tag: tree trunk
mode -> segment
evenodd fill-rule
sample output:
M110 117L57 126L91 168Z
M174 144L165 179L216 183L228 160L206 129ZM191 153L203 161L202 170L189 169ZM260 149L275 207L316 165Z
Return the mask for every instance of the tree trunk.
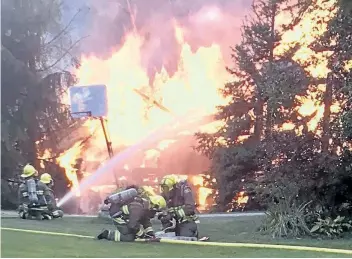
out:
M264 107L263 109L264 103L261 97L259 96L258 96L258 100L255 105L254 110L255 117L254 134L254 138L258 141L260 141L262 135L263 129L263 117ZM261 94L257 94L259 95Z
M326 88L323 101L324 105L324 109L322 130L323 130L322 137L322 150L324 153L328 153L330 134L330 122L331 114L332 98L333 78L333 74L329 73L327 77L326 84Z
M272 3L271 10L271 19L270 24L271 34L270 39L268 42L268 47L270 50L269 61L270 73L272 73L273 67L274 57L274 53L275 33L276 14L277 10L277 4L274 0ZM272 111L271 107L267 106L266 123L265 134L266 138L271 136L272 124Z

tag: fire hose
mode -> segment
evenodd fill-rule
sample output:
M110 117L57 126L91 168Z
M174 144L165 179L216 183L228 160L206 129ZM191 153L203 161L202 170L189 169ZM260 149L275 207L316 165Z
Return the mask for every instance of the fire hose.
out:
M165 231L170 230L174 230L176 226L176 223L173 219L171 226L167 227L164 229L155 233L155 236L156 238L150 240L148 239L143 240L143 241L148 242L148 241L155 242L159 242L164 239L175 240L182 240L191 241L195 241L198 239L194 237L184 237L176 236L174 232L170 232L168 233ZM167 235L170 234L172 235Z
M162 230L155 233L156 239L165 240L165 239L174 240L194 241L197 241L197 238L195 237L177 236L176 236L174 231L172 232L167 233L166 231L169 230L175 230L176 226L176 221L174 220L172 220L172 225ZM200 241L205 241L209 240L209 237L203 237L198 240ZM167 235L170 234L172 235ZM146 241L148 241L147 239Z
M160 238L155 240L141 239L135 241L140 242L156 242L174 244L194 245L207 246L227 247L248 248L263 248L276 249L295 250L300 251L321 252L326 253L347 254L352 255L352 250L342 249L338 249L315 247L301 246L279 245L264 244L244 243L234 243L212 242L190 241L183 240L163 239ZM43 234L57 236L77 237L80 238L95 239L95 237L75 234L55 232L51 232L35 230L10 228L2 227L1 226L1 230L13 231L18 232L25 232L35 234Z

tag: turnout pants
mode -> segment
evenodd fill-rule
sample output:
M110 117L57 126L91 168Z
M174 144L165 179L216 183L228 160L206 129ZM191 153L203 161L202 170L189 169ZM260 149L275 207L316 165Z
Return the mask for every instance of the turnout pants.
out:
M198 228L197 224L193 221L187 221L180 223L176 223L176 225L175 232L176 236L195 237L198 239Z
M128 227L126 223L117 223L115 219L114 221L114 225L116 226L116 230L109 230L108 234L106 239L117 242L133 242L136 238L136 234L133 230Z
M62 218L64 214L62 210L58 209L51 211L51 216L52 214L53 218Z
M45 219L50 219L50 213L47 207L45 206L28 207L26 204L23 204L19 206L19 215L21 219L36 219L40 220Z

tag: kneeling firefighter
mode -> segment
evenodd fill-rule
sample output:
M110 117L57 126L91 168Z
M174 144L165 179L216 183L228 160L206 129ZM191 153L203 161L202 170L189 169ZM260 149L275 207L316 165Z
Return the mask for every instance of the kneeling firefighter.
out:
M23 169L22 177L24 181L19 187L18 200L19 198L19 214L20 218L25 219L34 217L38 219L51 219L50 214L48 210L44 195L44 193L46 186L37 179L38 175L38 171L31 165L27 164Z
M52 217L55 218L59 218L63 217L63 211L59 208L57 206L53 190L52 189L53 185L54 187L54 182L50 174L46 173L45 173L41 175L40 180L46 187L46 188L44 191L44 197L46 201L47 205Z
M157 211L160 211L166 207L166 200L161 196L156 195L147 197L141 196L135 188L130 188L120 192L109 196L104 202L106 204L111 204L109 211L111 217L117 229L115 230L105 230L97 236L97 239L105 239L118 242L129 242L142 238L154 238L155 236L150 219L153 218Z
M167 202L168 211L166 213L162 213L157 217L161 222L164 229L169 229L168 233L169 232L174 231L176 236L192 237L196 237L198 240L198 228L197 223L199 223L198 217L195 215L195 211L196 207L194 198L192 192L191 188L188 184L186 180L180 180L177 176L173 175L167 175L162 179L160 184L162 195ZM171 221L175 220L176 224L174 229L170 231L170 227L173 225Z

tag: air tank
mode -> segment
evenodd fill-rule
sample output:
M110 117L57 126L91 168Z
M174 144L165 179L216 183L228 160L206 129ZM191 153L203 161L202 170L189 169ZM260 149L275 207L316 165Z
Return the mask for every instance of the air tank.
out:
M138 194L137 190L133 188L131 188L111 195L108 197L108 201L111 203L120 204L125 204L132 201Z
M29 201L32 203L37 203L39 202L37 194L36 183L34 179L30 179L26 181L27 189L28 189Z

